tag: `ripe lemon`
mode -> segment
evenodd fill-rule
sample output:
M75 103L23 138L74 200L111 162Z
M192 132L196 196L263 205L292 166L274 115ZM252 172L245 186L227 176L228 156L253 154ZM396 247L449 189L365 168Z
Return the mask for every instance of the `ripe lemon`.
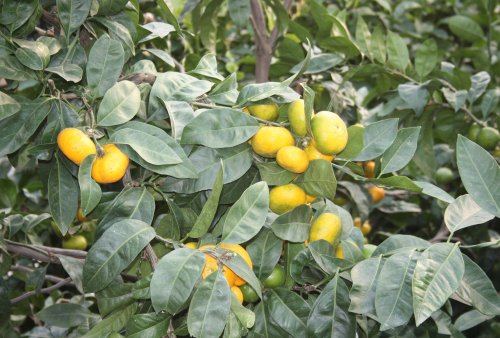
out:
M364 171L365 177L369 178L373 178L375 175L375 162L373 161L368 161L363 164Z
M117 182L119 180L125 175L129 162L128 158L115 144L105 144L103 148L104 155L96 157L93 164L91 173L94 180L98 183L102 183L104 184Z
M248 106L247 108L251 115L268 121L275 121L278 117L279 115L278 108L277 104L273 103L271 104L260 104Z
M309 165L309 160L307 155L305 151L295 146L285 146L280 149L277 153L276 160L279 165L283 168L293 173L302 173L306 171Z
M498 142L500 141L500 134L498 130L494 128L490 127L485 127L481 129L477 135L477 143L485 149L488 150L493 150Z
M333 160L335 156L333 155L327 155L323 154L317 150L314 140L311 140L311 141L308 145L304 150L306 153L310 161L318 159L321 159L329 161L329 162Z
M331 155L337 154L340 152L347 146L348 136L347 128L344 122L337 114L326 111L321 111L312 118L311 123L311 127L317 150L318 149L322 154Z
M339 237L341 233L342 227L340 218L336 215L332 213L322 213L318 218L314 220L311 226L309 236L309 242L323 239L327 241L332 245L336 242Z
M286 184L288 185L278 186L272 189L270 193L270 209L274 212L278 214L282 214L293 209L298 206L306 203L306 194L303 189L298 186L294 184Z
M212 273L218 269L218 264L216 259L208 254L205 253L205 259L206 257L204 268L202 272L202 278L204 279ZM223 265L223 273L230 287L234 285L235 276L234 272L230 270L227 266ZM215 248L215 245L206 245L199 248L199 250L203 250L213 248Z
M231 291L236 297L239 303L242 304L243 302L243 294L239 287L235 286L232 286L230 289Z
M376 204L380 202L385 196L385 190L382 188L375 186L371 186L373 187L369 188L369 192L372 197L373 203Z
M288 129L281 127L265 126L260 128L258 132L253 136L251 145L255 153L264 157L272 158L276 157L277 152L283 147L287 146L291 146L295 144L294 138Z
M307 133L306 124L306 118L304 106L304 100L300 99L295 101L294 101L289 105L288 110L288 118L292 132L298 136L304 137Z
M87 240L84 236L80 235L75 235L63 240L62 245L63 249L85 250L87 247Z
M250 256L246 250L240 245L230 244L224 244L224 243L219 245L219 247L229 250L230 250L239 255L248 265L251 271L253 268L253 264L251 260ZM236 286L240 286L246 284L246 281L237 275L235 274L234 285Z
M57 141L58 146L64 155L77 165L80 165L84 158L91 154L96 154L96 147L93 141L84 132L79 129L75 128L65 128L58 134Z

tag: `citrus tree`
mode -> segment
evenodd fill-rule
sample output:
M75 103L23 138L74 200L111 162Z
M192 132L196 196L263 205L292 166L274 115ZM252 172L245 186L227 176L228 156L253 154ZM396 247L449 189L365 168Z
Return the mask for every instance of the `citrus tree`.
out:
M84 337L387 337L463 336L473 327L474 337L500 335L496 316L500 314L498 260L500 201L499 132L500 67L498 1L340 1L334 5L317 1L232 0L222 1L3 0L0 15L0 266L0 324L3 336Z

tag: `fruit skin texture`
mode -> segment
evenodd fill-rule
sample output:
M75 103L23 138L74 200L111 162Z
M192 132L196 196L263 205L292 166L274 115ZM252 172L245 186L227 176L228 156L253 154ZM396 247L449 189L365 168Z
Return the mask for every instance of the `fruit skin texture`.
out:
M373 161L368 161L363 164L364 169L365 177L369 178L373 178L375 175L375 162Z
M337 215L330 213L323 213L318 217L314 220L311 226L309 236L309 242L320 240L324 240L328 241L332 245L337 241L341 234L342 228L341 220Z
M87 247L87 241L85 237L81 235L75 235L73 236L72 236L67 239L63 239L62 245L64 249L85 250Z
M232 286L230 289L231 291L236 297L239 303L242 304L243 302L244 297L242 292L239 287L236 286Z
M272 189L270 193L270 209L274 212L278 214L282 214L293 209L298 206L306 203L306 193L298 186L294 184L286 184L288 185L279 186Z
M481 129L477 135L477 143L485 149L488 150L493 150L498 142L500 141L500 135L499 131L494 128L490 127L485 127Z
M202 272L202 278L204 279L212 273L218 269L218 265L217 260L213 257L206 253L205 254L205 259L206 257L204 268ZM228 267L224 265L223 268L223 273L228 283L229 287L231 287L234 285L235 275L233 271L231 271ZM215 245L206 245L199 248L199 250L204 250L208 249L215 248Z
M265 126L260 128L258 132L253 136L251 144L254 152L261 156L269 158L274 158L279 150L283 147L288 146L293 146L295 143L294 139L291 133L284 127L279 127Z
M283 285L285 281L285 272L283 267L279 265L276 265L273 270L271 274L263 281L263 285L266 287L271 288L275 288Z
M310 161L318 159L322 159L330 162L336 157L333 155L325 155L318 151L315 145L315 144L314 140L311 140L311 141L308 145L304 150L306 153Z
M101 157L96 157L93 164L91 173L94 180L98 183L104 184L117 182L119 180L124 176L129 164L129 159L115 144L107 144L103 146L104 155Z
M249 303L253 303L259 300L259 297L255 290L250 286L251 285L246 284L242 286L241 285L240 289L243 295L243 299L247 302Z
M304 100L300 99L293 102L289 105L288 112L288 118L292 132L298 136L302 137L307 134L306 123L306 117L304 107Z
M274 103L270 104L260 104L248 106L247 108L251 115L268 121L275 121L278 117L279 115L278 106Z
M248 265L251 271L253 268L253 264L249 254L248 253L241 245L233 244L224 244L224 243L219 245L220 248L224 248L225 249L230 250L237 254L242 258L243 258ZM236 286L240 286L246 284L246 281L233 272L235 276L234 281L234 285ZM230 269L228 268L231 271Z
M96 147L93 141L82 131L76 128L64 128L58 135L57 139L57 143L59 148L66 157L79 166L84 159L84 158L91 154L96 154Z
M293 173L302 173L306 171L309 165L309 159L305 151L295 146L285 146L277 152L276 160L279 165L283 168Z
M385 190L382 188L375 186L371 186L373 187L369 188L369 192L372 197L373 203L376 204L380 202L385 196Z
M317 149L322 153L328 155L334 155L339 153L347 146L348 136L347 128L344 122L337 114L326 111L321 111L311 119L311 127L316 146Z
M436 180L437 183L442 184L447 184L454 180L454 175L452 170L446 167L440 167L436 172L435 176Z

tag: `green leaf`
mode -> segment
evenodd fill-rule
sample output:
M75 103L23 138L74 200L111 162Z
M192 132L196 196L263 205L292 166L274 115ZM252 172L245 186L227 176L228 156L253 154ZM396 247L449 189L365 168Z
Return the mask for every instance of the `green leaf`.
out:
M313 305L307 321L307 331L309 336L320 337L339 337L352 338L356 337L356 319L355 315L349 313L349 306L350 302L349 295L349 290L344 282L339 276L339 274L335 274L334 278L326 285L316 300Z
M217 35L217 21L218 13L222 4L223 0L213 0L208 3L200 18L199 27L201 28L199 32L199 37L201 42L206 49L210 52L215 52L216 41Z
M253 264L253 271L260 280L270 275L273 269L279 261L282 251L282 242L279 238L275 236L273 232L267 229L263 229L251 243L246 248L246 249L250 256Z
M314 74L323 72L340 64L345 60L344 56L339 54L329 53L324 53L312 56L309 62L309 65L303 74ZM294 66L290 71L291 73L295 73L299 71L305 62L304 61Z
M48 197L51 214L54 220L62 234L65 236L75 217L78 207L78 186L75 180L69 171L64 165L58 155L55 161L51 168L47 184L48 190Z
M196 337L219 337L223 331L230 310L231 294L227 281L221 271L217 270L206 278L201 283L193 295L188 312L187 319L188 330L190 335Z
M418 75L423 78L431 73L434 69L440 60L438 47L434 39L426 39L423 43L417 50L415 56L415 70Z
M57 5L59 18L66 37L66 41L70 40L71 33L78 29L84 22L87 17L89 13L92 1L82 0L57 0Z
M136 115L139 110L141 101L140 92L136 85L132 82L128 81L121 81L117 83L106 92L100 105L97 115L97 122L99 126L112 126L122 124L132 119Z
M46 68L45 71L53 73L58 75L67 81L77 83L81 81L83 74L83 70L78 65L65 62L59 65L51 67Z
M17 113L21 109L21 105L13 98L6 94L2 92L0 92L0 120L1 120L10 116Z
M356 156L363 150L364 142L364 131L365 133L364 127L358 125L354 125L347 128L348 134L348 142L345 148L337 157L345 159L350 159Z
M268 98L273 97L273 101L280 103L284 103L293 101L299 99L300 97L295 91L282 83L274 82L265 82L267 83L249 84L244 86L241 90L236 101L234 108L240 108L248 105L252 102L260 101Z
M266 219L269 207L269 190L266 182L260 182L248 187L242 195L230 209L224 223L222 242L230 244L239 244L245 242L255 236L263 226Z
M203 56L200 60L197 65L193 70L189 71L190 74L197 74L202 76L219 80L224 80L224 77L218 73L217 69L217 65L216 54L208 53Z
M255 317L255 323L253 327L248 336L250 338L263 338L288 337L288 334L273 322L272 318L270 316L265 302L259 302L254 309Z
M24 41L20 43L21 47L16 50L15 54L18 60L25 66L33 70L43 70L49 64L50 58L50 53L48 47L44 44L40 42L34 41ZM21 41L17 40L18 44Z
M483 118L486 119L490 113L494 111L498 105L498 104L500 100L500 89L496 88L498 89L493 89L486 91L486 92L482 99L481 104L481 110Z
M187 248L183 248L172 251L161 258L154 272L150 285L152 305L157 313L164 310L173 315L179 312L189 298L194 287L200 278L204 267L205 257L201 251Z
M182 136L183 131L185 127L196 115L192 107L187 102L179 101L164 101L165 108L166 108L172 129L171 134L174 139L180 141Z
M124 219L116 222L105 231L104 233L94 244L89 251L85 263L83 273L84 277L83 282L84 289L88 292L95 292L103 289L124 269L128 266L149 242L154 238L155 234L154 229L145 223L139 220L129 219Z
M489 316L482 313L477 310L471 310L460 315L455 321L454 325L457 329L461 331L465 331L493 318L495 316Z
M297 185L304 189L307 194L317 197L325 197L332 201L335 197L337 183L331 163L328 161L319 159L311 161L308 168L305 173L299 176L296 181Z
M83 305L71 303L60 303L58 304L54 304L41 310L41 311L36 314L38 318L45 322L45 324L51 326L55 326L67 328L76 326L84 322L92 313L85 307Z
M160 338L164 336L168 329L170 319L168 315L164 313L163 314L149 313L141 313L133 316L127 325L127 338Z
M237 77L236 73L233 73L225 79L214 87L208 95L208 98L212 101L217 104L232 106L234 105L237 99L239 93L238 90Z
M489 316L498 316L500 313L500 298L492 282L483 270L473 261L467 255L462 255L465 266L465 270L463 278L457 291L457 295L471 304L482 313Z
M276 218L271 225L271 227L275 235L283 240L286 240L292 242L303 242L308 239L310 224L313 214L312 209L306 205L300 205L292 210Z
M391 236L379 244L377 248L372 255L372 257L383 254L388 254L396 251L401 248L414 249L424 249L430 247L431 243L425 240L415 236L407 235L396 234Z
M403 128L399 130L396 138L393 143L384 153L381 160L379 177L380 175L397 171L405 167L410 161L415 153L421 127L413 127L409 128Z
M84 335L80 338L98 338L107 337L110 333L120 331L126 325L137 310L137 304L134 303L113 313L104 319L100 321L89 331Z
M120 23L111 19L106 18L102 17L93 17L93 20L95 20L107 28L111 38L115 40L120 41L124 49L125 54L125 60L127 60L130 55L135 55L135 45L131 35L131 31L126 27Z
M399 35L391 31L388 31L387 38L387 48L388 60L389 64L403 72L403 73L410 62L409 58L409 54L405 40Z
M397 136L398 119L393 118L388 119L373 123L364 128L364 141L362 150L355 157L352 161L364 161L373 159L383 154L395 140Z
M143 43L151 40L156 38L160 38L162 39L164 38L176 29L171 25L167 23L161 22L151 22L141 26L143 28L150 32L150 34L140 40L139 43Z
M84 215L88 215L99 203L102 196L102 192L100 186L92 179L91 175L91 171L95 155L88 155L82 162L79 169L78 175L78 179L80 190L80 206L82 209Z
M462 108L464 107L467 97L467 92L468 91L464 90L453 91L448 88L444 87L440 90L442 91L447 102L454 108L455 112L457 112Z
M426 320L434 312L439 309L458 288L464 274L464 262L459 249L458 243L454 245L449 243L437 243L426 249L418 260L415 269L412 282L413 300L413 306L416 324L418 326Z
M471 87L468 92L468 99L470 103L474 103L485 91L487 87L491 80L491 77L489 73L485 71L481 71L481 72L474 74L471 78Z
M250 16L250 1L246 0L228 0L228 11L231 18L234 23L239 26L243 26L247 24Z
M223 264L230 268L233 272L241 278L245 280L255 291L260 298L262 298L262 294L261 285L259 281L248 264L246 262L239 254L234 255L230 250L219 248L217 248L216 251L219 257L222 257Z
M86 68L87 82L95 97L102 97L106 92L110 88L116 83L121 73L124 61L124 51L120 42L112 39L106 35L102 35L93 45L90 51Z
M414 110L417 116L421 115L428 101L430 96L425 84L420 85L408 84L402 84L398 86L398 93L402 100L407 103L410 108Z
M446 208L444 216L444 221L449 231L453 233L461 229L478 224L482 224L494 218L495 216L484 210L467 194L460 196L456 199Z
M165 51L159 49L149 48L151 49L145 49L152 54L157 57L168 65L172 67L176 67L175 66L174 58L169 54Z
M381 330L383 331L406 324L411 319L413 312L412 285L412 279L419 254L415 251L397 253L389 257L386 261L380 272L376 288L375 305L377 319L381 324Z
M266 182L269 185L284 185L290 183L297 175L285 169L280 166L275 162L258 162L256 164L259 170L260 175L262 180Z
M371 48L372 46L372 52L375 59L377 61L380 63L385 64L386 62L387 56L385 38L386 34L382 30L381 26L376 26L373 32L372 39Z
M127 306L135 302L133 291L134 285L130 283L124 283L117 279L110 284L105 288L97 293L96 292L97 304L99 309L99 313L104 317L117 310Z
M450 29L459 39L464 40L470 42L474 42L484 40L484 34L479 24L473 20L468 17L461 15L455 15L448 20L448 24Z
M183 35L180 27L178 22L176 18L171 11L166 2L166 0L158 0L157 2L161 10L159 13L165 21L171 24L175 27L177 33L182 37Z
M364 55L365 55L373 61L373 54L371 50L372 40L372 35L365 21L362 16L358 16L356 24L355 39L357 44Z
M494 215L500 218L500 189L497 188L500 181L500 167L493 157L485 150L480 146L464 137L459 134L457 142L457 164L461 179L467 191L474 200L480 207Z
M425 194L432 197L436 198L447 203L452 203L455 199L445 191L438 187L428 182L422 181L412 181L422 189L421 193Z
M403 189L414 192L421 192L422 188L416 184L409 178L405 176L392 176L388 177L373 179L367 180L374 183L378 185L383 185L389 187Z
M243 143L252 137L260 128L258 122L250 116L238 110L234 110L229 108L217 108L204 111L188 123L185 127L182 134L181 143L186 144L199 144L213 148L222 148L231 147Z
M77 289L82 295L83 293L82 279L83 275L82 273L83 269L83 261L79 259L68 256L58 255L58 257L64 269L68 274L71 278Z
M280 327L286 331L292 336L299 337L307 337L306 333L307 329L306 325L308 316L311 309L307 302L297 294L284 288L278 288L274 289L270 289L268 295L266 302L268 308L269 314L274 322Z
M382 260L382 256L378 256L378 257L366 259L356 264L351 271L351 278L353 283L349 295L351 302L349 306L349 311L360 314L365 314L373 316L375 315L375 292L380 271L384 264Z
M36 0L28 0L26 1L4 1L2 5L0 16L0 23L9 27L10 32L14 31L26 24L37 8L37 4L38 4Z

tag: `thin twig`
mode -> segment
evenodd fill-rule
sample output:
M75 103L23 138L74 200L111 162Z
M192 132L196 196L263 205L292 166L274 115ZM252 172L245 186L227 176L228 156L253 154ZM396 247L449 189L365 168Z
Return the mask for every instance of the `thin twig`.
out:
M27 273L31 273L35 270L25 266L19 265L14 265L10 267L11 272L12 271L15 271ZM45 275L45 279L51 282L56 283L63 281L65 279L56 276L50 275Z
M151 264L153 270L155 270L156 267L158 263L158 258L155 253L151 245L149 244L145 247L144 254L145 256Z
M38 293L35 290L27 292L15 298L11 299L10 303L15 304L38 294L49 294L53 291L58 289L68 284L72 281L71 277L67 277L69 278L64 279L50 287L40 289Z

